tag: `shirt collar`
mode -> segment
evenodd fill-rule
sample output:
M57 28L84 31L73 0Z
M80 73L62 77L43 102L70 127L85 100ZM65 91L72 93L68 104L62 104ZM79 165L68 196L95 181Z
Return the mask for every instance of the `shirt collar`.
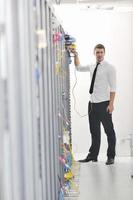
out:
M100 62L100 66L103 66L106 61L104 60Z

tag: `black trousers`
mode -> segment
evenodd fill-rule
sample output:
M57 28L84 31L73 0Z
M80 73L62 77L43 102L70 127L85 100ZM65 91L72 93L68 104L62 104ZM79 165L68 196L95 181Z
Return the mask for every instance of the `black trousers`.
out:
M88 112L90 128L91 135L91 139L92 143L90 148L89 151L92 158L97 158L97 157L99 153L101 141L101 122L103 126L106 134L107 136L108 147L107 152L107 157L110 158L114 158L115 156L115 155L116 137L112 120L112 114L109 114L109 112L107 112L107 106L109 105L109 101L106 101L98 103L93 103L89 102L88 107Z

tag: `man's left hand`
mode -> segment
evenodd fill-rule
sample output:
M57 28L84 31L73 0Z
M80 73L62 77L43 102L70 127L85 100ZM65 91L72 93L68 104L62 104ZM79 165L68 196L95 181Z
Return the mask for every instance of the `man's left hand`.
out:
M112 113L114 109L114 106L110 104L109 104L107 108L107 112L109 112L109 114L113 114Z

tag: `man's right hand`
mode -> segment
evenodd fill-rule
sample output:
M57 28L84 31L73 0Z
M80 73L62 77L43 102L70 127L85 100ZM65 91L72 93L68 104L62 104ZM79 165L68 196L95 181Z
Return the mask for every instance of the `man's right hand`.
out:
M74 56L78 56L78 54L76 50L75 49L71 49L70 52L74 54Z
M78 51L77 53L76 49L71 49L71 53L73 53L74 57L74 62L75 66L79 66L80 64L79 58L78 55Z

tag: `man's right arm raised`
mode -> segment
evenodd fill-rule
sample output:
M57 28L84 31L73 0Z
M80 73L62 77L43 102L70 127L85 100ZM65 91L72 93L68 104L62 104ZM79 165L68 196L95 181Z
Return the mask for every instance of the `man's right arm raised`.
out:
M81 65L79 60L78 53L75 51L71 53L75 54L74 55L74 63L77 71L84 72L90 71L90 66L88 65L83 66Z

